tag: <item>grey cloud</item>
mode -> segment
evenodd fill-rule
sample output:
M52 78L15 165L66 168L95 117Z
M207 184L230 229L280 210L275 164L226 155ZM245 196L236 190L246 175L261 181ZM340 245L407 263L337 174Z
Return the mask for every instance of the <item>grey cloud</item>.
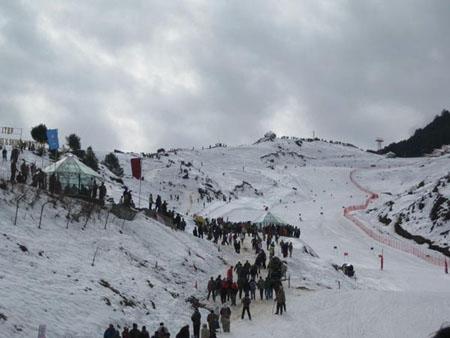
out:
M0 108L5 121L25 127L41 121L61 129L61 135L78 132L84 144L103 149L121 148L148 151L159 147L205 145L219 141L231 144L250 143L270 128L280 128L291 135L303 136L313 130L320 136L348 141L364 147L372 146L374 137L381 136L390 141L406 136L448 105L450 45L446 1L375 1L333 2L312 0L301 2L290 1L228 2L108 1L85 2L71 1L30 3L26 2L8 2L0 4ZM283 115L287 106L294 110L287 119ZM34 103L38 109L33 113Z

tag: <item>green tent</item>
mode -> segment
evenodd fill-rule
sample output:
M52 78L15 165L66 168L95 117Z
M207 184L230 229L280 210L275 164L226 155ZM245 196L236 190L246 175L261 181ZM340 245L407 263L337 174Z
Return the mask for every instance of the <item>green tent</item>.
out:
M103 178L96 172L89 167L84 164L74 155L71 154L45 168L43 171L48 175L55 174L58 178L61 183L62 188L75 186L78 189L90 187L93 184L94 180L103 181Z

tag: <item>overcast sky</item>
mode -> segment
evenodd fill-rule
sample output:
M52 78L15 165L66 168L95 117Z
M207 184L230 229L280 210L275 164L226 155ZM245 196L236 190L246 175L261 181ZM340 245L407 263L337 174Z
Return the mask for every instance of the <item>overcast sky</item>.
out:
M390 142L406 137L450 105L450 4L448 0L363 1L313 0L233 1L229 0L155 1L106 0L34 1L0 0L0 125L29 128L41 122L60 131L60 139L73 132L81 136L82 146L93 145L94 149L152 151L158 147L195 146L223 142L231 145L251 143L271 129L280 135L311 137L313 129L319 137L347 141L362 147L375 147L374 139L379 136Z

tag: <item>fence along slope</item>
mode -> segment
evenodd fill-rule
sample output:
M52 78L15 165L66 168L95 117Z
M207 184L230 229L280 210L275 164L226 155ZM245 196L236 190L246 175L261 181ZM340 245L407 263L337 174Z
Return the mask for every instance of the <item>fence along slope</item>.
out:
M344 216L369 236L378 242L393 248L418 257L429 263L437 266L444 267L447 259L441 255L431 253L422 249L415 244L397 239L379 232L366 225L351 213L355 211L359 211L367 209L370 203L379 198L378 194L375 193L362 186L355 180L354 175L357 170L351 170L350 177L351 182L360 190L369 195L367 199L366 199L364 204L358 205L354 205L344 208Z

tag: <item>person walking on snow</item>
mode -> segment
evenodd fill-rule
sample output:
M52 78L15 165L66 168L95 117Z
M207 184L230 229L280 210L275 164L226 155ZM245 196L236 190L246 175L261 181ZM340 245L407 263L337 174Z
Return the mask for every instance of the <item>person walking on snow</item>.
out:
M230 266L230 267L227 272L227 280L231 282L233 281L233 266Z
M207 320L209 328L209 337L214 338L216 338L216 334L217 324L216 325L217 320L217 316L214 312L214 310L211 310L207 317Z
M212 298L215 303L215 282L213 277L211 277L209 282L208 283L207 288L208 292L207 299L208 301L210 297L212 294Z
M257 286L260 293L260 299L262 300L264 299L264 295L265 283L261 276L260 277L257 283Z
M291 241L289 244L288 250L289 248L289 256L292 257L293 247L293 245Z
M251 298L252 300L256 300L256 292L257 284L255 280L255 279L252 278L249 283L249 286Z
M242 305L243 305L241 318L243 321L244 317L246 311L247 312L249 319L250 320L251 320L251 316L250 309L251 300L248 295L247 293L242 300Z
M210 331L208 329L207 324L203 324L203 326L201 330L201 334L200 338L210 338Z
M283 313L283 308L286 312L285 307L285 295L284 290L282 286L280 286L280 287L276 293L276 298L275 300L277 305L277 309L275 314L279 314L282 315Z
M201 319L201 315L198 309L197 307L191 317L191 319L193 323L193 328L194 338L200 338L200 331Z
M224 334L225 333L230 332L231 311L231 310L226 304L220 311L221 321L222 326Z

